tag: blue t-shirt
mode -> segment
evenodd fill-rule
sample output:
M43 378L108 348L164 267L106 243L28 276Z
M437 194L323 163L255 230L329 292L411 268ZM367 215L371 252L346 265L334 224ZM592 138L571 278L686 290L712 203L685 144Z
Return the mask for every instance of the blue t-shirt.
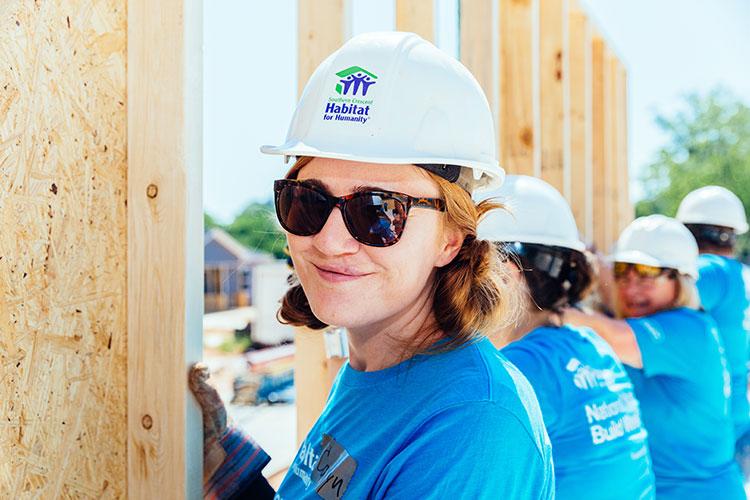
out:
M707 314L685 308L678 308L627 321L634 332L642 357L643 369L627 368L640 403L642 418L649 433L649 441L658 498L681 499L745 499L742 481L734 456L734 432L729 410L730 382L722 347L714 321Z
M554 476L550 446L536 398L526 379L484 338L470 345L443 354L421 355L384 370L369 372L356 371L347 362L338 374L324 411L307 436L275 497L286 500L308 498L339 499L417 498L422 499L470 498L475 499L546 499L554 497Z
M724 348L731 379L731 413L737 439L750 430L750 407L747 388L748 336L750 329L750 269L735 259L716 255L704 254L699 257L699 279L697 284L703 308L715 319Z
M646 431L641 423L639 407L628 375L609 345L590 330L568 326L537 328L504 348L502 352L529 380L537 396L552 446L555 471L556 497L562 499L596 498L601 499L638 499L654 497L654 480L650 462Z

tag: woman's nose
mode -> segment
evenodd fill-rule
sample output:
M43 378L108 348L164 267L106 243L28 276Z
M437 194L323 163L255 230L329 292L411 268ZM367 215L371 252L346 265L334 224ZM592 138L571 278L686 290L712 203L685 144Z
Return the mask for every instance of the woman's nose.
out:
M322 254L331 256L334 255L349 254L357 252L360 244L354 239L348 230L343 219L343 214L339 208L334 208L320 232L312 236L314 245Z

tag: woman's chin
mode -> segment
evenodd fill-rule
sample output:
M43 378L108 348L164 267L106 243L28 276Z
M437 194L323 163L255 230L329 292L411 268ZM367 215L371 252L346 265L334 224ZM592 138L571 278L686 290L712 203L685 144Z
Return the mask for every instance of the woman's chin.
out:
M348 304L338 303L332 303L318 304L311 302L311 309L317 318L324 323L333 326L348 328L355 328L367 321L364 318L365 311L360 311L355 308L349 307Z

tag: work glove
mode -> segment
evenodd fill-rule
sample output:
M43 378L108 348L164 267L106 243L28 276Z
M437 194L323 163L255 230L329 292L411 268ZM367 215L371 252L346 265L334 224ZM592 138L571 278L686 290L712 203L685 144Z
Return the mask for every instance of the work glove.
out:
M203 363L196 363L190 369L188 380L190 388L202 409L204 441L204 496L210 499L222 499L231 498L256 479L270 459L260 446L240 430L229 424L226 409L217 391L207 383L210 374L207 366Z

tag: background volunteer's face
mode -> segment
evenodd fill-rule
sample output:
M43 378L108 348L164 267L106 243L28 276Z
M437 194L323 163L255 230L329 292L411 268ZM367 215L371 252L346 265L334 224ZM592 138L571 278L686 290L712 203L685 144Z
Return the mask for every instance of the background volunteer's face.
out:
M314 236L298 236L287 234L290 251L296 271L314 314L323 322L352 329L387 322L429 295L436 267L449 263L452 257L444 244L451 232L444 230L443 213L431 209L412 208L409 213L403 234L395 245L382 248L366 246L355 240L346 228L340 210L335 207L321 231ZM416 197L440 197L438 186L423 170L411 165L385 165L316 158L299 171L298 180L317 179L335 196L347 195L362 187L400 192Z
M654 278L643 278L636 275L635 271L631 268L626 276L616 280L616 285L619 309L622 315L627 318L644 316L672 308L676 299L678 289L677 280L664 275Z

